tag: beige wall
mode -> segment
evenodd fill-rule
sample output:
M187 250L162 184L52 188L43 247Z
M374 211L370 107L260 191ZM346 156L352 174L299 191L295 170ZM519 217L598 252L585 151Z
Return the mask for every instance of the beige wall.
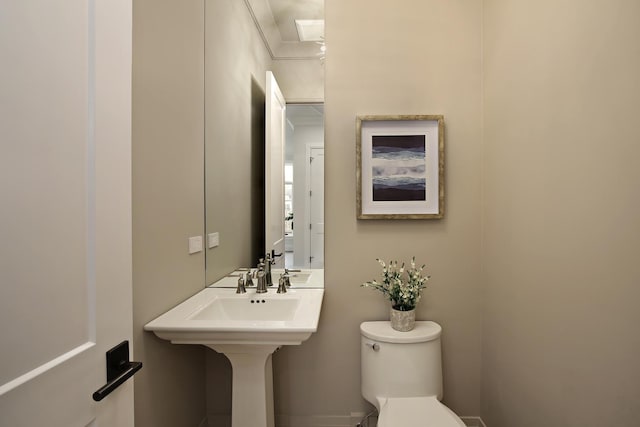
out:
M188 236L203 235L203 131L204 127L203 22L203 2L199 0L135 0L133 14L133 227L133 273L134 349L135 359L143 362L144 368L135 376L135 419L137 427L197 426L205 416L205 349L195 346L177 346L157 338L151 333L142 331L144 324L203 288L204 276L204 253L189 255L187 249Z
M332 55L326 65L327 148L326 195L327 229L326 252L326 294L319 332L302 346L285 348L274 355L275 411L281 421L290 416L347 416L352 412L369 411L360 393L359 325L361 321L388 318L387 305L380 296L358 286L379 273L375 257L398 257L408 259L414 254L432 267L433 283L418 316L440 321L445 329L444 341L446 402L462 415L478 415L480 408L480 225L480 109L481 105L480 44L481 9L479 3L457 2L445 5L434 2L415 2L415 22L407 23L407 12L384 2L327 2L327 42ZM447 185L454 189L448 194L447 207L451 211L443 221L389 221L359 222L355 220L355 115L376 114L444 114L447 125L447 161L458 166L447 173ZM210 422L223 422L230 408L230 370L225 358L208 351L207 387ZM316 99L323 91L297 85L295 75L306 67L318 66L315 62L275 61L273 65L288 100ZM409 23L416 25L411 40L407 40L405 29ZM369 51L363 56L362 40L370 40ZM376 15L360 20L363 9ZM401 40L387 38L392 33L400 34ZM374 21L386 29L382 33Z
M363 320L388 319L387 305L380 295L358 286L379 274L375 257L407 259L414 255L428 264L433 277L417 316L442 323L446 403L461 415L482 415L489 427L636 425L640 377L634 360L640 349L634 303L640 299L638 254L640 233L636 184L640 177L636 163L640 133L633 124L640 106L639 6L633 1L545 1L528 4L501 0L404 2L327 0L326 125L326 293L319 330L303 346L284 348L273 357L277 414L289 416L342 416L370 409L360 396L358 324ZM144 323L204 287L204 256L186 254L186 238L203 233L204 28L202 2L134 1L133 165L134 169L134 351L146 366L136 378L136 420L139 426L197 425L204 415L204 387L211 421L228 416L230 405L230 369L224 357L195 346L173 346L141 331ZM355 116L361 114L444 114L446 126L446 215L439 221L356 221L355 216ZM264 54L258 50L250 61L253 73L220 68L220 81L241 85L242 105L263 87ZM314 98L283 71L305 75L302 63L290 68L276 61L272 65L288 99ZM225 112L243 118L219 122L219 140L253 138L243 127L252 115L245 110ZM228 19L246 30L238 43L254 44L243 3L213 2L231 14ZM222 266L214 275L241 261L241 256ZM236 235L220 229L223 244ZM223 105L238 108L226 92ZM230 63L220 58L215 67ZM211 153L224 156L226 148Z
M254 265L260 255L264 255L264 203L263 198L264 172L264 91L267 71L270 67L271 59L261 39L244 1L232 0L207 0L206 5L205 61L206 71L206 127L205 131L206 145L205 153L206 175L206 225L208 233L220 232L220 246L207 251L207 283L212 283L238 267Z
M557 1L517 2L502 0L486 0L484 15L484 246L486 307L483 335L483 419L489 427L532 426L564 427L581 426L637 426L640 418L639 322L640 280L640 201L638 197L640 133L637 123L640 106L640 4L636 1Z
M276 413L308 415L348 415L351 411L368 410L360 393L359 325L362 321L388 319L388 305L379 294L358 285L379 275L376 257L410 260L411 255L428 264L432 279L417 313L418 319L432 319L442 324L445 386L444 401L460 415L478 415L480 411L481 293L480 235L481 79L481 1L406 1L401 8L397 3L379 0L327 0L325 5L327 53L325 68L325 143L326 293L318 332L300 347L285 348L275 356L277 390ZM355 117L361 114L444 114L446 127L446 159L447 211L444 220L406 221L356 221L355 192Z

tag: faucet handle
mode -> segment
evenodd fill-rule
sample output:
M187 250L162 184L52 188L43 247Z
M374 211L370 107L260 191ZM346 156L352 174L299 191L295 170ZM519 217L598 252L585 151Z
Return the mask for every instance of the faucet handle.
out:
M288 287L292 286L291 285L290 280L289 270L286 268L285 267L284 272L281 276L285 281L285 285Z
M286 285L287 279L286 281L284 275L281 275L279 279L279 284L278 288L277 293L285 293L287 292Z
M237 288L236 290L236 294L241 294L246 293L245 285L245 281L243 276L240 276L238 280Z
M253 275L256 272L251 271L251 269L248 270L250 271L247 271L245 279L245 286L248 287L253 286L254 284L252 279Z

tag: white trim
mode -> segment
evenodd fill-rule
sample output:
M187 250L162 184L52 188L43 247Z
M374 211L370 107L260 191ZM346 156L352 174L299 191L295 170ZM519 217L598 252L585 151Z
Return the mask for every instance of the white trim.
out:
M287 42L282 40L269 4L266 0L243 0L253 21L260 37L269 55L272 60L316 60L320 61L320 45L313 43Z
M8 392L42 374L86 351L95 346L95 342L87 342L58 357L10 381L1 386L0 387L0 396Z
M287 104L324 104L324 98L287 98Z
M319 415L305 416L295 416L277 415L275 423L277 427L350 427L354 426L351 416L330 416L332 415L324 416Z
M365 414L359 413L353 413L349 416L344 415L326 416L317 415L307 416L298 416L276 415L275 421L276 427L352 427L362 420ZM483 421L479 416L465 416L460 417L467 427L487 427ZM375 419L375 416L370 417Z
M96 318L97 314L96 263L96 157L96 136L95 132L96 114L96 9L95 0L89 0L88 5L88 80L88 96L87 103L88 109L87 132L87 213L87 303L88 337L90 341L97 341L97 323Z
M309 259L311 255L311 232L309 225L311 222L311 205L310 207L311 198L310 194L311 190L311 153L313 149L325 149L324 142L312 142L306 143L305 150L305 191L304 210L305 214L304 221L304 259L306 268L311 268L311 263Z

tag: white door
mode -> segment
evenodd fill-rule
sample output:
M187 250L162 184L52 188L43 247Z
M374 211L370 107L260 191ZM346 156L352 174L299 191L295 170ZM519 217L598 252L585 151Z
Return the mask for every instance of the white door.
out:
M131 0L96 0L78 1L20 0L0 2L0 231L0 425L10 427L133 426L133 387L130 380L100 402L93 401L92 394L106 383L105 351L124 340L131 340L131 134Z
M265 162L265 223L266 253L275 254L275 267L284 269L285 235L284 192L284 149L286 114L286 103L275 78L272 72L267 71L266 80L266 109Z
M324 268L324 148L311 148L309 183L310 187L310 200L309 204L310 228L310 268Z

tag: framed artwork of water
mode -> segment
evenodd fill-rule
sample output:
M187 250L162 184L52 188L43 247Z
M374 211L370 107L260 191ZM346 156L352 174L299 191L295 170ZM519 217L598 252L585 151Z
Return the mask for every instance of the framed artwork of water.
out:
M444 118L440 115L406 115L402 116L358 116L356 120L357 188L357 219L438 219L444 216Z

